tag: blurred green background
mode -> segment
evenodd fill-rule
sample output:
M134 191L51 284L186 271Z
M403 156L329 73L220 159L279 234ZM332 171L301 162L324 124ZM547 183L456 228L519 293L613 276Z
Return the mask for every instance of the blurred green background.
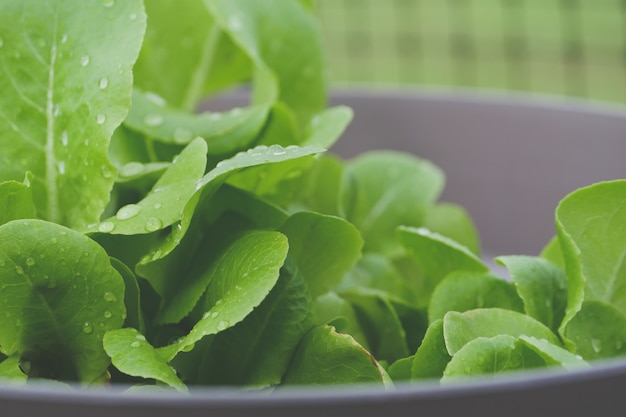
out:
M461 86L538 92L626 103L626 0L316 0L316 7L329 55L331 78L335 83L367 83L371 84Z

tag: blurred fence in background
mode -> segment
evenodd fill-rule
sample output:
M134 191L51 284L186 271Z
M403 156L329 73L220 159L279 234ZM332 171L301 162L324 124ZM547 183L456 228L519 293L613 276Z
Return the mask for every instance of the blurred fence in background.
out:
M333 82L349 82L464 86L529 91L582 97L626 103L626 0L316 0L316 7L328 49Z

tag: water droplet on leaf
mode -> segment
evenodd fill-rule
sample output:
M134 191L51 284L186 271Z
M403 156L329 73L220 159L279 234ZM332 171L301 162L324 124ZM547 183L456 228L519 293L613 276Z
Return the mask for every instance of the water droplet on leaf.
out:
M25 262L27 266L34 266L36 263L35 259L31 257L28 257Z
M90 322L85 322L83 325L83 332L86 334L91 334L93 331L93 327Z
M69 139L67 131L63 131L60 138L61 142L61 144L65 147L67 147L69 142Z
M149 93L145 93L145 98L152 103L158 106L159 107L163 107L166 105L166 101L164 98L157 94L152 92L147 92Z
M591 340L591 346L595 353L600 353L602 350L602 340L593 338Z
M106 319L108 319L112 317L112 313L108 310L104 312L103 315Z
M138 348L141 344L139 341L135 341L131 343L130 346L134 348Z
M104 124L106 120L106 116L103 114L98 114L96 117L96 122L100 125Z
M145 116L144 120L144 124L148 126L155 127L161 125L163 122L163 116L154 114L150 115Z
M144 226L144 229L149 232L153 232L158 230L162 228L162 221L158 218L154 217L150 217L146 222Z
M179 144L184 144L188 143L191 139L193 135L192 134L189 130L180 127L174 130L174 141Z
M107 221L107 222L100 223L98 227L98 231L104 233L108 233L112 232L115 228L115 224Z
M134 204L129 204L127 205L122 207L117 211L116 215L115 215L117 219L121 220L125 220L130 219L136 216L137 215L142 211L142 207L138 205Z
M109 291L103 294L103 299L108 302L112 302L117 300L117 299L114 293Z
M24 273L24 271L22 267L18 265L16 266L15 267L15 272L19 275L23 275Z
M81 58L80 63L82 67L86 67L90 62L90 57L87 55L83 55Z
M105 78L100 79L99 84L98 82L99 88L103 90L107 88L109 83L108 78L104 77Z
M138 162L131 162L126 164L122 167L120 171L120 175L126 177L131 177L139 174L143 172L145 167L144 166L144 165Z

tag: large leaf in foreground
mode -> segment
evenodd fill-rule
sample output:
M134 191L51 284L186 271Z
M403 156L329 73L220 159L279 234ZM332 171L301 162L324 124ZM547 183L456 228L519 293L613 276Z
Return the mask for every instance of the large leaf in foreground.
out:
M114 168L108 157L108 145L113 132L128 113L132 83L131 69L138 55L145 28L145 14L140 0L105 2L90 0L75 2L53 0L44 2L34 1L4 1L0 3L0 37L2 41L0 60L0 146L3 152L0 158L0 180L21 180L26 170L34 172L33 190L39 217L80 230L97 221L107 203L114 178Z
M597 184L574 191L562 200L556 210L556 220L557 232L565 264L568 281L568 303L561 329L562 330L581 307L583 301L596 300L611 304L626 314L626 180L617 180Z
M59 225L39 220L15 220L0 227L0 298L3 308L3 313L0 318L0 345L2 352L8 355L21 354L23 360L29 362L32 374L55 378L77 380L89 383L105 374L109 361L102 347L102 336L109 330L121 327L126 315L124 304L124 283L118 272L113 268L105 251L88 237Z
M284 378L282 383L289 385L297 384L302 385L373 383L382 384L385 380L385 374L382 368L371 355L348 335L337 333L332 326L320 326L313 329L304 336L296 352L289 369Z

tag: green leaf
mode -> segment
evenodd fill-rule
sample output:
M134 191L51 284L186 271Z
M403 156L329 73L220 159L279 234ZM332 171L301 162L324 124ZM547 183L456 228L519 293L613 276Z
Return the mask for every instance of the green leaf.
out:
M28 172L23 182L11 181L7 181L0 183L0 225L4 224L12 220L30 218L36 218L36 209L34 205L31 185L32 175Z
M289 239L289 253L294 259L300 272L304 277L314 298L329 291L337 285L343 277L355 264L360 256L363 242L355 227L341 218L323 215L312 212L300 212L291 216L279 229Z
M436 320L429 325L421 345L417 350L414 356L411 372L412 380L441 378L447 365L451 358L446 347L444 336L444 324L443 320Z
M389 366L388 370L389 377L394 381L411 381L412 377L413 356L408 356L410 357L403 358L396 361L391 365Z
M115 215L91 227L90 231L103 233L133 235L155 232L173 224L181 219L182 210L196 192L206 166L206 143L201 139L196 139L186 147L143 199L135 204L128 204L118 209Z
M124 304L124 283L118 272L112 267L108 256L102 248L86 236L62 226L40 220L16 220L0 226L0 297L4 311L0 323L0 345L2 352L9 356L20 354L23 360L30 363L33 374L55 378L81 381L89 383L103 376L110 362L102 347L102 337L107 331L121 327L126 315Z
M132 83L131 69L138 55L145 28L145 14L140 0L121 1L103 4L100 0L86 0L77 3L57 0L42 3L30 1L3 1L0 6L0 37L3 41L0 71L0 147L4 151L0 161L0 181L21 179L27 170L34 173L33 193L38 215L45 219L80 230L98 220L107 203L116 171L108 158L108 145L113 132L129 111Z
M299 191L296 192L289 206L290 211L306 210L313 211L328 215L339 215L339 198L343 172L343 162L338 157L328 154L324 154L318 156L308 170L299 178Z
M252 70L250 61L215 24L211 15L201 0L160 0L146 2L146 10L149 20L144 43L134 71L137 86L146 91L154 92L176 107L189 111L193 111L201 98L207 93L249 79Z
M581 356L576 355L558 346L551 343L544 339L539 339L527 336L520 336L519 341L537 353L545 361L547 366L552 366L559 365L566 369L576 370L574 369L588 368L589 364L583 360Z
M110 259L112 265L118 272L123 279L125 285L124 304L126 307L126 319L124 323L125 326L132 327L143 333L145 330L145 322L142 310L141 311L140 289L136 277L129 267L119 260L114 258Z
M255 67L255 73L253 85L253 101L258 104L271 104L277 101L285 102L295 113L300 125L305 125L308 120L323 109L326 103L326 75L323 68L324 62L321 40L313 17L299 2L279 0L260 0L252 2L245 0L204 0L220 28L248 55Z
M398 313L389 299L380 293L362 289L343 292L339 295L350 302L354 307L362 329L367 339L367 344L370 348L372 353L377 359L392 362L409 355L409 350L406 332Z
M206 344L199 343L188 353L183 352L172 362L177 369L181 369L180 363L184 361L186 368L185 379L201 385L211 385L268 387L278 385L286 371L296 347L302 338L314 325L310 294L301 275L291 265L283 267L277 284L259 306L240 323L210 338Z
M145 93L137 89L133 90L133 103L129 114L123 125L152 139L163 143L183 146L189 144L194 138L201 137L206 140L208 155L229 155L237 151L247 148L258 136L266 121L268 114L268 106L254 106L246 108L236 108L226 112L206 112L198 114L188 113L171 107L151 93Z
M538 257L522 256L506 256L496 258L496 262L507 267L518 294L523 301L526 314L536 319L555 331L558 329L563 318L567 301L567 278L562 270L547 260Z
M3 384L14 384L25 385L27 380L27 375L23 373L20 367L20 359L19 354L11 357L6 358L0 362L0 382Z
M501 335L506 335L517 337L524 335L546 340L556 345L560 345L559 339L551 330L541 323L534 319L521 313L497 308L469 310L463 313L453 312L447 313L444 318L444 334L447 350L453 356L466 344L479 337L490 338Z
M353 111L349 107L343 106L337 106L325 110L312 118L304 130L304 140L302 145L311 146L317 146L328 149L338 140L352 120L353 116Z
M242 321L256 307L264 300L279 278L279 272L284 263L288 249L287 237L277 232L269 231L253 231L245 234L231 244L210 267L203 280L206 291L200 305L204 314L187 335L181 338L173 345L165 347L163 351L164 357L171 359L182 350L187 349L206 336L218 333ZM188 298L197 297L201 294L188 292ZM177 313L174 321L178 321L184 314ZM195 301L190 307L181 303L181 308L193 308Z
M489 375L493 376L506 372L543 367L547 364L538 353L524 345L518 344L516 338L505 334L489 337L478 337L465 344L452 358L445 370L441 383L459 382L470 376L483 375Z
M320 326L311 330L304 336L284 377L283 384L288 385L316 385L339 384L358 384L362 383L377 384L383 384L384 372L374 358L350 336L338 333L330 326Z
M362 329L354 307L346 300L334 292L329 292L315 299L315 311L317 319L317 324L327 324L331 325L340 333L348 334L354 338L360 345L369 350L367 339Z
M349 162L345 167L341 203L341 214L360 230L365 242L364 250L378 252L388 255L396 255L402 251L396 240L396 227L401 226L422 226L428 208L440 194L444 181L443 173L429 162L406 154L388 151L366 153Z
M554 236L542 250L540 254L540 257L549 261L561 269L565 271L565 263L561 249L559 240L558 236Z
M577 353L588 360L617 357L626 355L626 317L622 311L610 304L599 301L585 301L582 305L580 311L574 316L565 329L565 335L574 345Z
M195 185L196 191L184 207L180 223L175 224L170 233L164 237L140 263L140 268L165 257L177 247L187 232L197 208L204 207L203 203L209 201L229 177L243 170L258 166L287 163L291 160L310 156L324 151L324 149L308 147L298 147L294 146L285 148L277 145L271 147L261 146L253 148L245 152L241 152L229 159L220 162L199 181Z
M453 204L445 203L441 203L431 207L427 210L424 222L424 227L432 231L452 239L467 248L476 255L480 255L480 243L478 233L471 217L463 207Z
M488 268L483 261L465 247L459 244L451 239L423 228L399 227L397 233L398 239L406 251L411 261L415 263L417 271L413 271L414 279L420 281L416 284L419 289L419 297L418 306L422 307L427 305L435 288L444 277L453 271L482 272L487 272Z
M626 180L617 180L597 184L577 190L567 196L561 201L556 210L556 220L557 234L560 242L568 279L568 303L561 329L564 329L567 324L580 309L584 300L596 300L611 304L626 313Z
M496 307L514 311L523 312L523 304L511 283L488 273L472 273L464 271L456 271L446 276L434 290L428 309L428 316L430 322L443 318L447 312L452 311L462 312L478 308L487 308Z
M146 341L146 338L134 328L125 328L107 332L104 336L103 343L104 348L107 354L111 357L112 363L118 370L128 375L151 379L164 383L182 392L186 392L187 388L178 377L175 372L158 353L156 349Z

